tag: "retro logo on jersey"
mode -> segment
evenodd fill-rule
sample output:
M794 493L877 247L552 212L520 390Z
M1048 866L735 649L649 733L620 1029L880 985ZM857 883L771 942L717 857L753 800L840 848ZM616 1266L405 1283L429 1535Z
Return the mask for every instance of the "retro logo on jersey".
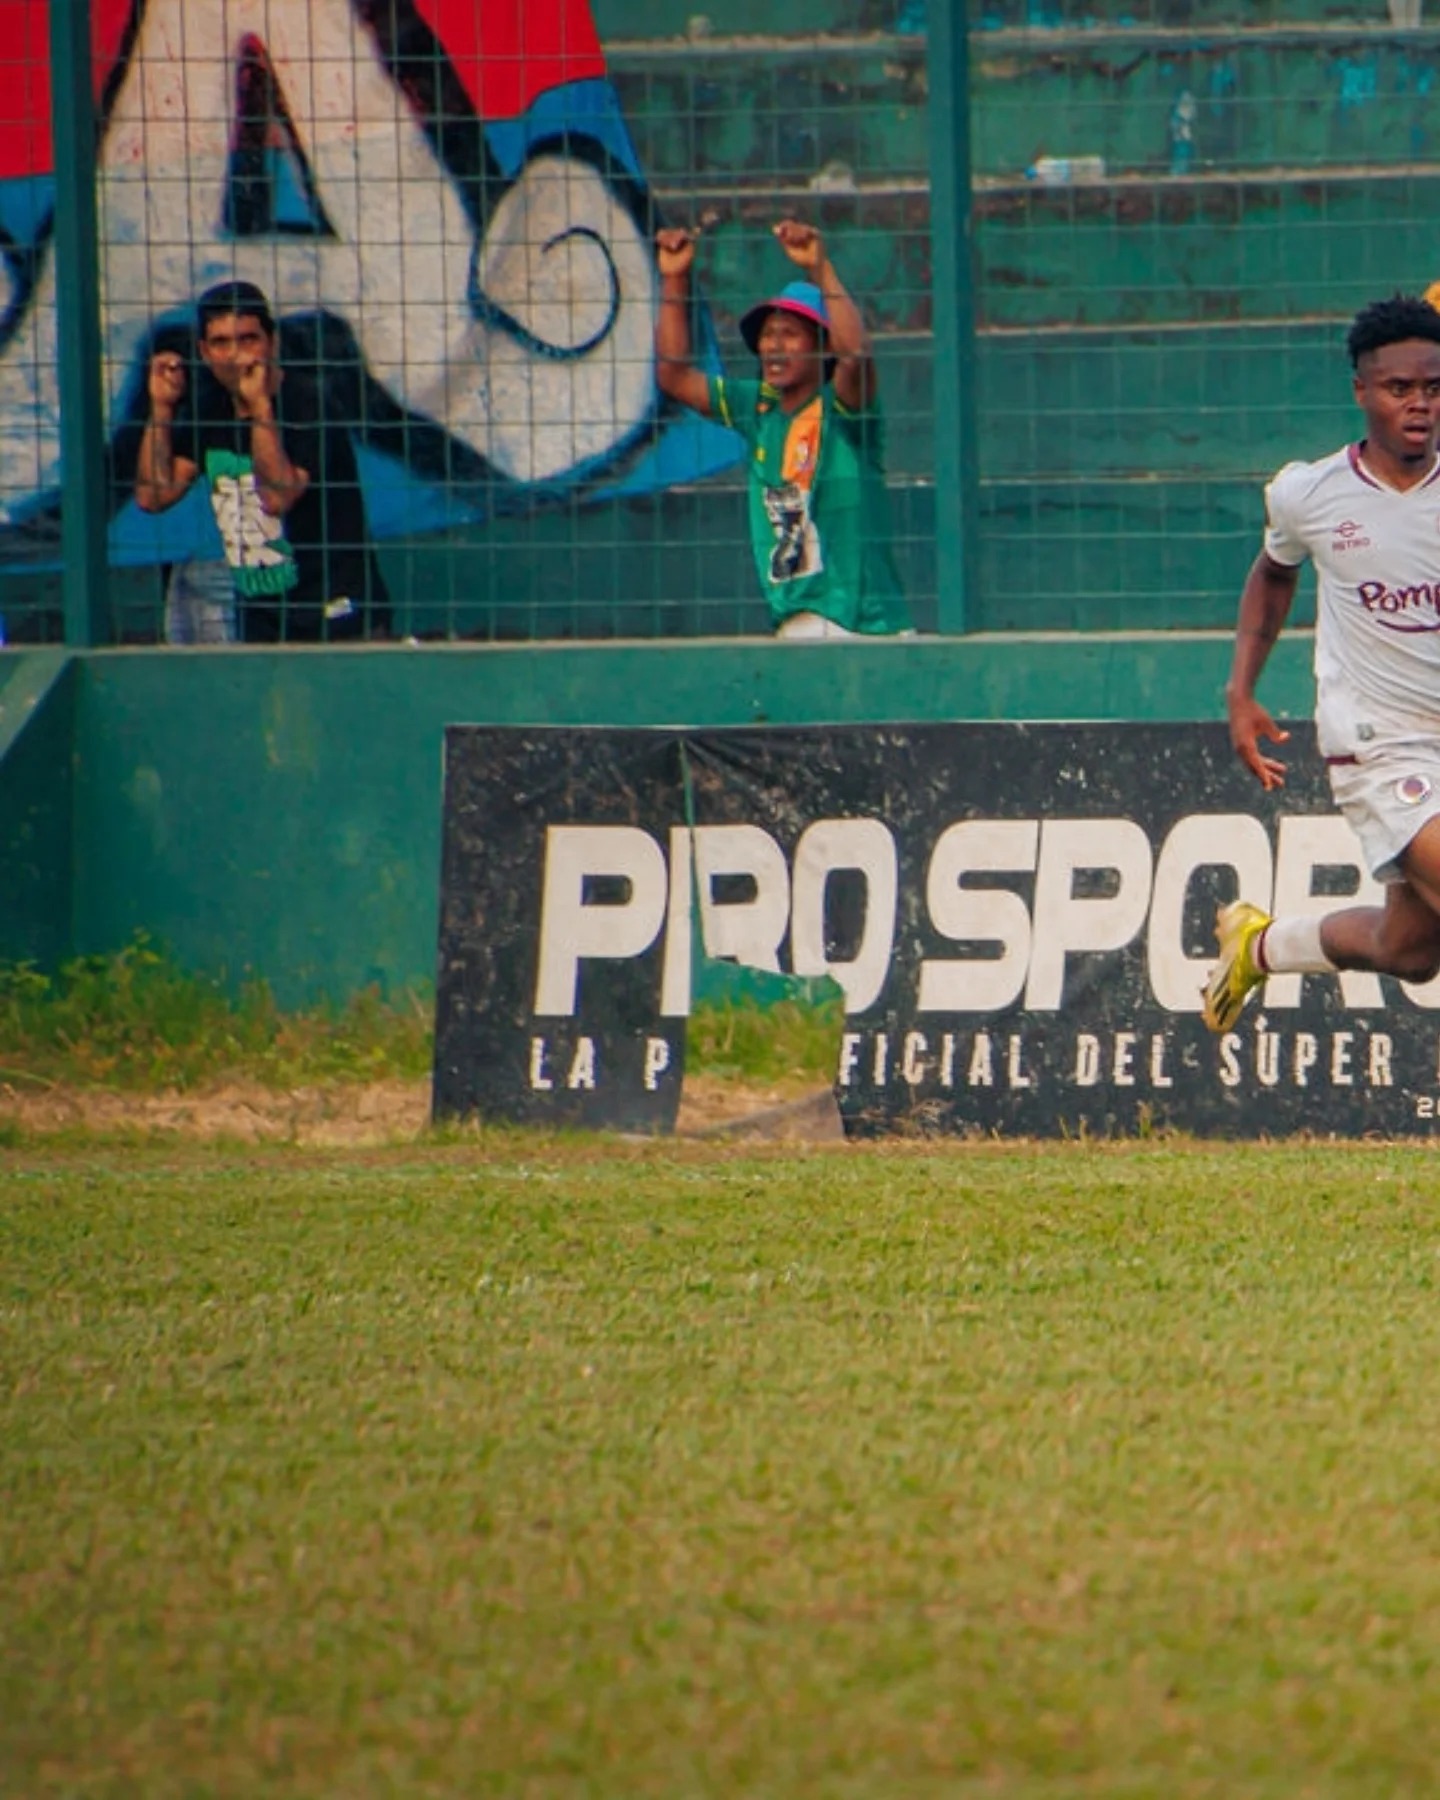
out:
M1332 550L1338 553L1368 548L1371 542L1363 525L1347 518L1335 527L1332 542Z

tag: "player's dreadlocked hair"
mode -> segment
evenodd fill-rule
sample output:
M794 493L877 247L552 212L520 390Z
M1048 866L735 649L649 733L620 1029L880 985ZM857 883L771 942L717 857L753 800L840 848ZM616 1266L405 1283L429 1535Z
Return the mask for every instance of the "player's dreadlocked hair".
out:
M1396 292L1391 298L1374 301L1357 314L1347 335L1347 347L1352 366L1357 368L1361 356L1395 343L1416 339L1440 344L1440 314L1425 299Z

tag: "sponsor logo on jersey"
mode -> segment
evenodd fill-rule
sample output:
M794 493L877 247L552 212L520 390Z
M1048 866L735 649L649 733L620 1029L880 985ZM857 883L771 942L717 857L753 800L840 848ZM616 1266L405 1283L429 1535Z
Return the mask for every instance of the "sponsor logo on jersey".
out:
M1377 622L1388 629L1406 632L1440 631L1440 583L1423 582L1392 587L1379 580L1360 581L1356 589L1357 598Z

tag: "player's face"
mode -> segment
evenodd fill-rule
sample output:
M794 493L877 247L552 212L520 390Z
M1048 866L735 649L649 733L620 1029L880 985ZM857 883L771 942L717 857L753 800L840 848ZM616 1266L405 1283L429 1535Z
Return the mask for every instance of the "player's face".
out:
M275 342L256 317L242 314L229 314L209 320L199 346L202 358L220 383L230 393L236 392L242 374L257 363L271 361Z
M1366 416L1367 449L1405 465L1426 464L1433 460L1440 435L1440 345L1417 339L1389 345L1363 356L1355 377L1355 395Z
M762 377L773 387L782 392L806 385L818 385L821 379L820 332L813 323L792 313L777 309L771 311L763 321L757 341Z

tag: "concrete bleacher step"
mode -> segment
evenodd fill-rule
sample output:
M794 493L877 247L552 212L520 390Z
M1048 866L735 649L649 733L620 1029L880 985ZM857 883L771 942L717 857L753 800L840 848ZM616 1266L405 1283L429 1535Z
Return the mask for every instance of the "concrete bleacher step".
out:
M979 449L982 475L988 480L1090 481L1132 479L1141 483L1192 478L1196 470L1257 483L1287 459L1325 454L1352 433L1356 420L1343 344L1344 320L1339 318L1302 323L1154 330L993 334L981 337L976 352L977 409L983 424ZM887 390L918 396L925 360L913 346L909 355L888 365Z
M1100 157L1109 173L1160 175L1291 168L1298 174L1319 166L1440 164L1440 124L1431 116L1440 26L1407 31L1380 17L1361 23L1275 22L1227 33L1132 22L1075 29L1007 30L972 34L972 160L981 179L1021 181L1041 157ZM925 175L929 165L926 39L893 33L793 35L788 11L768 36L648 37L607 43L609 70L650 180L699 184L766 178L802 182L837 164L861 181Z
M1108 9L1097 0L978 0L968 9L972 37L1000 31L1171 29L1177 31L1243 33L1281 25L1388 26L1391 21L1384 0L1141 0ZM924 34L927 18L926 0L779 0L688 0L682 7L663 0L592 0L592 14L603 43L635 38L841 33Z
M1233 626L1241 583L1260 546L1263 514L1259 484L1246 480L1191 477L1156 480L982 483L975 623L987 630L1113 630L1226 629ZM1308 575L1292 616L1297 625L1314 618Z
M972 33L1007 29L1035 31L1151 28L1158 27L1181 31L1237 34L1284 25L1312 26L1330 23L1340 28L1371 25L1387 28L1391 22L1385 0L1139 0L1107 10L1095 0L980 0L970 13Z
M976 306L980 330L1144 327L1343 317L1383 290L1421 290L1440 275L1440 171L1440 166L1384 170L1307 169L1222 177L1124 179L1050 188L1026 184L977 190L975 202ZM724 333L753 298L771 290L787 269L769 235L773 220L788 210L801 212L827 231L848 284L867 299L873 328L887 332L926 330L931 325L928 191L876 185L845 194L735 186L698 195L670 187L656 193L661 217L673 223L710 219L696 275Z
M1440 160L1440 124L1434 117L1435 64L1440 32L1400 30L1379 17L1362 26L1271 25L1241 33L1153 30L1139 24L1122 29L999 34L972 42L973 164L978 175L1021 180L1039 156L1101 156L1109 173L1200 173L1292 167L1297 174L1334 164L1397 165Z
M642 166L657 186L678 180L687 185L753 179L805 181L836 165L869 179L927 175L928 155L924 39L774 39L731 40L699 45L664 40L606 46L609 69Z
M1431 225L1440 196L1440 126L1431 126L1437 31L1402 31L1379 16L1365 23L1276 20L1208 37L1175 6L1156 10L1161 21L974 33L978 312L981 329L1343 315L1381 286L1422 287L1440 271ZM923 38L710 41L703 55L682 38L616 45L613 73L664 219L711 224L701 272L720 317L769 284L775 264L765 228L783 210L816 217L843 248L847 276L871 298L876 329L909 332L929 325L927 121ZM1099 156L1104 179L1047 187L1025 173L1041 155ZM1186 92L1196 101L1188 147L1175 143L1173 108Z
M981 323L989 326L1129 325L1342 316L1386 291L1421 289L1440 273L1440 248L1433 225L1440 202L1440 173L1369 174L1363 179L1320 169L1248 179L1143 184L1103 183L1081 187L981 194L976 205Z
M632 39L687 38L700 42L707 38L750 35L895 32L901 23L909 19L913 33L924 29L924 5L916 0L780 0L689 0L683 5L670 4L667 0L592 0L592 15L603 44Z

